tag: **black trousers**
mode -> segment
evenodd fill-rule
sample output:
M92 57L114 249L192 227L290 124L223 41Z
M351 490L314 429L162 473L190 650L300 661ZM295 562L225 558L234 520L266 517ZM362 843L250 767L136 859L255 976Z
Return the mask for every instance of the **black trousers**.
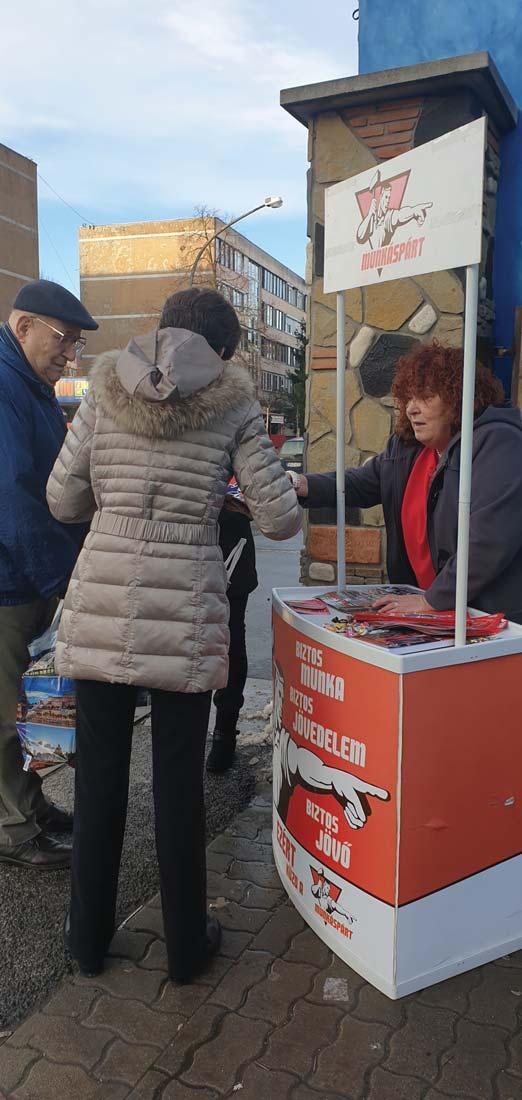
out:
M77 681L77 742L71 894L71 953L85 965L97 967L105 955L114 933L118 878L128 801L129 768L137 687L91 681ZM203 779L204 754L212 692L193 694L152 690L152 716L153 789L155 812L155 830L169 971L173 978L188 977L204 946L206 935L206 866Z
M244 702L243 694L248 672L245 624L245 618L248 598L248 594L229 594L230 617L229 622L230 637L229 656L229 672L227 686L214 692L214 702L216 709L216 729L228 733L235 732L240 712Z

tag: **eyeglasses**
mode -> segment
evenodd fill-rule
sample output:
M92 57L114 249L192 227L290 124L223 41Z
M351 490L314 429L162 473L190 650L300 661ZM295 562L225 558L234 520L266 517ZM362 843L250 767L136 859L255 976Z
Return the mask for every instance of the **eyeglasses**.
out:
M40 317L34 315L33 319L43 324L57 335L60 339L60 345L64 348L68 346L68 345L74 348L77 358L81 357L83 351L86 345L86 340L84 337L74 338L62 332Z

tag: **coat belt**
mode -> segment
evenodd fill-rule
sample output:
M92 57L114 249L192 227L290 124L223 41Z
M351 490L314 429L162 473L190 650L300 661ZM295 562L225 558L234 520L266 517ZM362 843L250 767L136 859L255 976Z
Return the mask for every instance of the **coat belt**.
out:
M103 510L96 512L91 524L91 531L142 541L162 543L175 543L193 545L213 546L218 544L218 529L217 524L184 523L178 522L158 521L123 515Z

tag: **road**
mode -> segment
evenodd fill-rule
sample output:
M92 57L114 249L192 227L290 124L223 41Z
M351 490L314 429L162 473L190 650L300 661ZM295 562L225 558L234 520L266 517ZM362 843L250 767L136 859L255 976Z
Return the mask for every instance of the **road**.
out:
M32 1007L47 999L65 971L62 937L62 924L68 902L69 872L36 872L0 864L0 1033L25 1016ZM124 918L158 889L151 784L150 732L146 723L136 726L131 767L129 808L119 885L118 919ZM249 601L248 624L249 675L269 679L271 673L270 595L272 587L292 585L298 582L301 535L285 543L274 543L257 534L256 541L259 587ZM259 748L249 749L243 744L233 769L223 777L205 777L208 837L219 833L249 798L254 786L254 765L259 755ZM66 766L44 780L47 797L72 810L74 798L74 773ZM247 696L242 727L244 734L252 724L245 718L249 710L256 710L259 690L253 688ZM261 693L266 701L270 690Z

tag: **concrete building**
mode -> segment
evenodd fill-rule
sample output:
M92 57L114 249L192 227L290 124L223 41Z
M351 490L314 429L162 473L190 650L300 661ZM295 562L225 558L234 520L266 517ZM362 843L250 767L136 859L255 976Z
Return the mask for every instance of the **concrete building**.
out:
M124 345L132 335L145 332L156 324L163 304L168 295L189 284L190 271L199 250L225 224L215 217L198 217L193 219L86 227L79 230L81 299L99 323L99 331L89 335L87 353L81 360L87 368L94 357L105 350ZM302 278L234 230L228 230L225 235L209 244L198 265L197 283L215 285L231 300L239 315L242 326L241 355L253 373L263 405L268 409L278 405L277 397L288 393L292 387L287 373L294 367L294 356L306 309L305 283Z
M499 178L503 152L517 125L517 107L487 52L389 69L282 91L281 105L309 131L309 142L307 282L310 296L308 321L310 378L307 399L307 470L312 473L335 469L336 444L336 294L324 294L324 189L486 115L488 124L483 212L483 239L478 320L479 356L491 366L498 357L498 330L495 326L495 311L499 306L499 279L494 285L494 260L498 272L497 199L500 210ZM358 288L346 292L346 466L357 466L384 449L392 429L393 400L389 394L397 360L420 340L461 347L463 337L464 271L452 270ZM385 578L385 536L381 506L362 511L347 509L346 552L348 583L358 583ZM324 509L309 513L302 579L309 582L336 580L336 542L335 511ZM375 41L382 42L373 27L386 27L391 42L396 24L384 18L386 3L368 0L360 10L368 22L360 36L367 65ZM513 198L511 205L514 225L520 212ZM368 19L372 5L383 18ZM513 339L513 316L506 335L507 342ZM390 5L398 12L399 2Z
M38 277L39 271L37 210L37 168L35 163L4 145L0 145L0 322L6 320L13 301L18 291L24 284Z

